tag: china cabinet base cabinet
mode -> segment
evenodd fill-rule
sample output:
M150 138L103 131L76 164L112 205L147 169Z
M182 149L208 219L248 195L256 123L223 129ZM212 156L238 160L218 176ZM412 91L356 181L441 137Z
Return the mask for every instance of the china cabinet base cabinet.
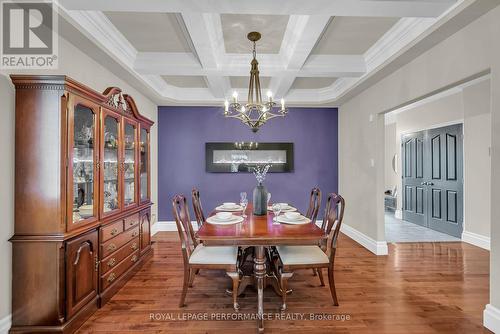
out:
M11 333L73 333L98 308L102 306L115 294L152 254L150 229L151 219L150 182L150 130L154 123L140 114L132 97L121 93L120 88L110 87L101 94L65 76L44 76L14 75L11 78L16 88L15 196L15 234L10 240L13 246L12 315Z

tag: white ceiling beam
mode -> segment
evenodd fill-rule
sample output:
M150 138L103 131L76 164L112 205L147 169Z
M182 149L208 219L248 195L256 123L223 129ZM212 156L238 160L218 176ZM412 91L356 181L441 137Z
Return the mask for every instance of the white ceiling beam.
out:
M65 8L72 10L126 11L136 12L205 13L212 13L216 11L223 14L265 14L288 15L313 15L346 16L411 17L437 17L457 1L455 0L316 0L312 1L296 0L255 0L251 1L225 0L144 0L140 1L134 0L59 0Z
M190 53L138 52L133 69L142 74L176 75L197 76L249 76L251 55L227 54L217 68L203 68L196 57ZM302 77L359 77L365 73L365 63L363 55L318 55L310 56L300 70L292 69L285 69L281 56L277 54L264 54L258 56L260 73L261 77L281 75L287 73L292 73Z
M195 49L202 68L205 70L212 70L206 76L208 86L215 98L223 98L230 90L230 80L217 71L218 67L218 61L224 52L224 43L221 23L219 14L209 13L196 13L191 12L187 13L182 13L182 17Z
M284 76L274 76L271 80L270 89L276 97L282 97L287 94L299 72L305 63L307 59L330 20L330 16L318 15L314 16L304 15L292 15L290 17L280 50L280 55L285 65L287 72Z

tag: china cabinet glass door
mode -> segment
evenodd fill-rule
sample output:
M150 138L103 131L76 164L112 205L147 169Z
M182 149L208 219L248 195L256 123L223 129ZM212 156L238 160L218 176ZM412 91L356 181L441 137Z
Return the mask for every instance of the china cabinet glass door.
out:
M68 132L69 138L68 191L68 197L71 201L70 206L71 210L72 224L67 225L69 230L73 229L81 225L95 221L98 215L96 199L96 195L98 187L98 179L97 175L98 147L97 135L98 125L98 107L84 102L79 103L77 98L73 102L73 109L70 111Z
M137 127L136 123L132 123L131 121L125 120L124 125L124 136L123 141L124 153L123 168L124 190L124 207L130 207L137 204L137 194L136 190L137 180L136 168L137 158Z
M102 163L101 174L102 181L101 198L101 203L102 215L105 216L109 215L120 209L120 190L121 192L120 177L121 170L120 163L120 116L114 114L106 111L103 112L102 149L102 154L101 159Z
M149 200L149 192L150 194L149 187L149 130L141 127L140 134L140 201L144 202Z

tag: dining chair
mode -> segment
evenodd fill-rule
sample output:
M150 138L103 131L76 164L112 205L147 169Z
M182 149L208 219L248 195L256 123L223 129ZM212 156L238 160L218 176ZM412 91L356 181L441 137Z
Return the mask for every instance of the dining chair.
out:
M314 187L311 191L308 210L307 209L306 216L307 218L311 219L311 223L314 224L316 223L317 216L319 212L321 201L321 191L318 187ZM313 276L320 275L320 279L323 283L322 273L318 273L316 269L312 269Z
M316 269L320 275L320 279L323 287L324 284L321 272L323 268L328 268L328 273L329 285L332 298L335 306L339 305L336 292L334 278L334 264L338 238L344 214L345 202L342 196L335 193L328 194L325 212L322 224L322 228L327 236L327 242L321 245L301 246L277 246L278 262L279 273L282 292L282 310L286 310L286 300L288 280L293 276L293 271L300 269Z
M314 187L311 191L309 202L309 206L305 216L310 219L311 219L311 223L315 224L320 207L321 203L321 191L318 187Z
M192 287L194 282L195 272L200 269L208 269L225 270L227 275L232 279L232 286L233 306L236 312L240 309L237 300L238 289L240 277L239 273L238 252L238 247L234 246L205 246L197 241L192 227L185 196L181 195L175 195L172 202L174 216L181 243L184 267L184 274L183 287L179 307L185 306L185 299L188 287Z
M192 192L192 201L193 209L197 223L199 229L205 221L205 217L203 211L201 203L199 190L193 187Z

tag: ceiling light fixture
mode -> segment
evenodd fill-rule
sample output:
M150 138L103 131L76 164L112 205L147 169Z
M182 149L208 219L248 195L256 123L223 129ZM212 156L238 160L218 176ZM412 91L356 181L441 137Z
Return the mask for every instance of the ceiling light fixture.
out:
M238 119L251 128L253 132L257 132L261 126L271 119L277 117L285 117L289 110L285 107L285 102L282 97L281 102L279 107L273 99L271 90L267 92L267 102L262 102L258 62L256 59L256 43L261 37L260 32L249 32L247 37L253 44L253 58L251 62L250 80L249 85L247 103L243 104L238 102L238 93L235 91L232 96L232 103L225 99L224 106L224 116L230 118L234 118Z

